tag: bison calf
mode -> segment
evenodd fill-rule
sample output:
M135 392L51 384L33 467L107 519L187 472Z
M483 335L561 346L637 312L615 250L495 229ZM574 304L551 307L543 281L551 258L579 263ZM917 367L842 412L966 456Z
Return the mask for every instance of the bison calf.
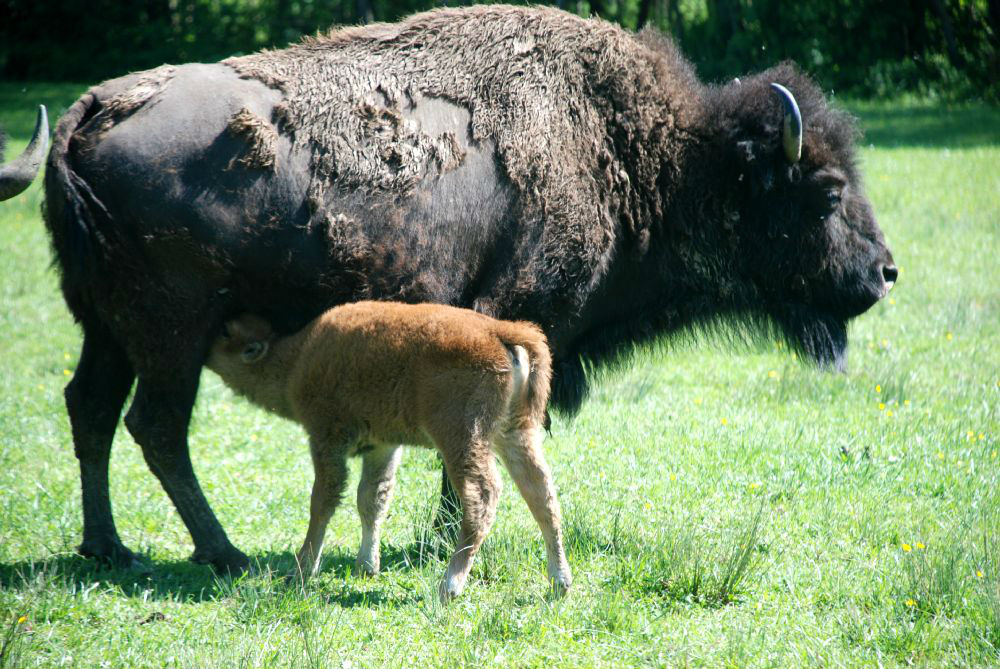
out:
M330 309L293 336L276 339L268 323L253 315L243 315L227 323L225 333L215 341L207 363L229 386L258 405L303 424L309 435L315 474L308 531L297 560L305 576L317 571L325 529L344 491L347 457L361 454L364 462L357 503L363 527L358 569L373 574L379 569L379 531L392 493L399 443L437 447L442 456L450 479L461 497L463 513L458 544L439 589L443 601L461 594L474 557L494 521L501 485L493 454L500 455L540 527L546 543L549 579L558 594L570 587L571 577L561 538L560 513L551 475L540 448L550 381L550 354L543 333L533 324L500 321L466 310L436 305L363 302Z

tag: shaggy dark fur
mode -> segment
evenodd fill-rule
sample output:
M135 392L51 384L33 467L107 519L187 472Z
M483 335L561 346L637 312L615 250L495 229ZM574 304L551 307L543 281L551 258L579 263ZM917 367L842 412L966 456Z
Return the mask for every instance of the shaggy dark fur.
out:
M600 20L585 20L554 9L478 6L421 13L398 24L342 29L282 50L229 59L225 64L166 66L94 87L65 114L56 131L46 177L47 218L67 302L85 331L84 355L66 395L84 481L84 553L123 562L132 557L115 533L107 494L107 462L115 423L135 375L140 380L126 423L192 532L198 558L226 568L246 564L212 515L191 469L185 434L205 352L225 319L243 310L265 315L279 331L292 332L332 305L364 299L434 302L470 307L497 318L535 321L545 330L554 356L553 402L567 411L578 408L586 393L585 363L613 363L640 341L702 327L738 337L779 334L820 364L844 368L847 322L881 298L896 277L890 256L864 193L854 158L855 124L846 114L830 107L818 87L791 63L720 86L703 85L670 40L649 30L636 36ZM782 108L771 83L783 83L799 101L805 126L802 158L792 165L781 147Z

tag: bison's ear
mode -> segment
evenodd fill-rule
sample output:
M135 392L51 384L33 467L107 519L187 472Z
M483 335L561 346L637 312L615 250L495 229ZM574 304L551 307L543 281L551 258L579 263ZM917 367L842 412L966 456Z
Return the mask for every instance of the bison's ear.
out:
M252 341L246 345L241 353L241 359L246 363L253 363L265 356L269 348L269 343L266 341Z

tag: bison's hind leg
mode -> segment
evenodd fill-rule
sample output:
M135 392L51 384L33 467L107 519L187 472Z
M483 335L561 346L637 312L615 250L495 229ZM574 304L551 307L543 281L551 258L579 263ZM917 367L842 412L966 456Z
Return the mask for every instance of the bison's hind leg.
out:
M80 554L117 567L139 567L140 563L120 539L113 519L109 488L109 462L113 438L123 406L134 379L134 372L124 351L101 324L83 321L84 341L79 361L72 379L65 389L65 400L71 424L75 453L80 465L83 514L83 540L78 549Z

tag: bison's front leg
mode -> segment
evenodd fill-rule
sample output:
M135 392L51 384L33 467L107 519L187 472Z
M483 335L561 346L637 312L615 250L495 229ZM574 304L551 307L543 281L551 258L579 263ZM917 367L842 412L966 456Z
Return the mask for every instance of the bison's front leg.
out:
M85 322L83 348L72 380L65 390L65 398L72 429L75 452L80 464L83 514L83 541L78 549L80 553L116 567L139 567L134 555L120 540L113 519L109 490L109 460L113 438L124 402L134 379L134 372L125 354L102 325Z
M188 449L187 430L198 387L200 368L192 365L185 371L179 371L171 379L140 377L132 405L126 417L126 426L141 447L147 463L173 502L191 535L196 548L191 558L195 562L210 564L221 572L240 573L249 567L248 558L231 544L204 496L193 470Z

